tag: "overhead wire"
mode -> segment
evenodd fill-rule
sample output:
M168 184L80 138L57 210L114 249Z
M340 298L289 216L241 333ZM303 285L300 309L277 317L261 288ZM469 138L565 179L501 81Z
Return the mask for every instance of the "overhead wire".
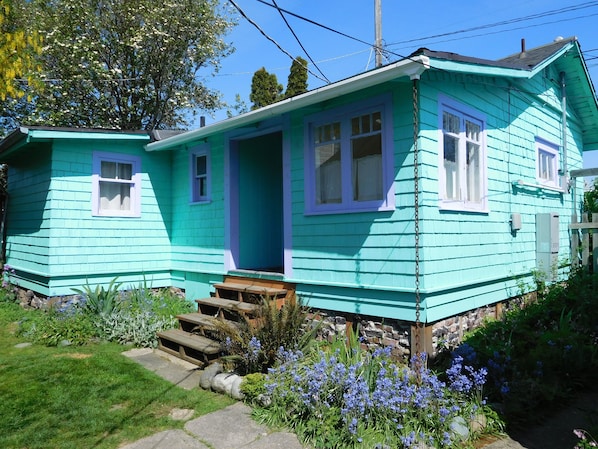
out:
M286 55L293 60L296 58L287 51L275 40L271 37L254 21L246 15L244 11L240 8L234 0L228 0L247 21L252 25L267 39L275 45L282 52ZM324 82L330 82L326 79L323 79L317 74L308 69L308 72L317 78Z
M502 26L524 21L533 20L540 18L564 13L581 9L590 8L598 5L598 1L593 1L578 5L546 11L541 13L532 14L527 16L519 17L502 21L449 32L423 37L409 39L388 44L390 46L399 45L408 43L419 42L457 34L461 34L470 32Z
M447 33L441 34L389 44L384 49L385 53L402 59L406 59L421 63L421 61L389 49L388 47L405 43L433 39L437 37L460 34L482 29L486 29L524 21L535 20L540 18L598 6L598 1L593 1L575 5L551 10L522 17L479 26ZM372 48L373 44L362 39L350 35L291 11L276 6L264 0L257 0L258 2L270 7L278 9L279 11L336 34L365 45ZM598 15L598 13L594 14L562 19L555 21L545 22L502 30L483 34L484 35L502 33L506 31L513 31L518 29L536 27L549 24L580 19ZM435 43L445 42L453 40L466 39L480 36L481 34L457 38L440 41Z
M505 24L514 23L527 20L534 20L540 18L558 14L563 14L568 12L591 7L598 5L598 1L584 3L570 7L561 8L531 15L521 18L517 18L491 24L484 25L464 30L460 30L449 33L445 33L442 35L448 35L461 34L476 29L485 29L497 26L504 26ZM276 4L275 0L271 0L275 3L273 4L263 0L258 0L258 2L276 9L284 19L284 13L302 20L331 32L368 46L372 47L371 43L335 29L280 7ZM407 57L385 47L385 53L394 55L402 59L407 59L420 63L422 62L411 57ZM279 47L284 53L293 58L277 44L274 40L270 38L254 23L254 26L258 27L262 33ZM548 23L544 22L540 24L529 25L524 28L545 25ZM567 18L566 20L575 20L583 17ZM231 0L231 3L239 10L241 9ZM421 38L422 40L431 39L438 35L427 38ZM519 29L524 27L518 27L513 29ZM316 76L319 80L325 81L320 78ZM593 68L594 64L588 66ZM593 56L590 60L594 60ZM582 18L588 17L587 15ZM563 20L559 20L561 23ZM504 32L504 30L498 32Z
M543 22L538 24L529 24L507 29L481 33L463 37L464 36L447 39L431 42L427 44L435 44L453 41L458 40L469 39L482 36L487 36L493 34L498 34L503 33L509 31L513 31L517 30L524 29L534 28L551 24L558 23L585 18L596 16L598 16L598 13L590 14L589 15L579 16L551 21L547 22ZM406 47L400 47L403 48L408 48Z
M287 20L277 3L276 0L272 0L273 3L280 15L283 20L290 31L295 38L304 53L321 75L325 78L327 83L330 83L330 81L325 75L312 58L307 50L306 50L301 41ZM307 69L307 67L304 68Z

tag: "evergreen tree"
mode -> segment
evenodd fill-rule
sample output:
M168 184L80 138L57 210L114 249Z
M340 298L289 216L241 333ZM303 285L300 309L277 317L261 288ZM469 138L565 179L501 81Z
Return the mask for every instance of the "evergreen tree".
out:
M307 82L308 78L307 61L300 57L298 57L293 60L288 78L287 86L285 94L285 99L303 93L307 91Z
M260 108L276 102L283 98L281 94L283 90L283 86L279 84L275 74L271 74L263 67L254 73L252 80L250 99L252 103L252 110Z

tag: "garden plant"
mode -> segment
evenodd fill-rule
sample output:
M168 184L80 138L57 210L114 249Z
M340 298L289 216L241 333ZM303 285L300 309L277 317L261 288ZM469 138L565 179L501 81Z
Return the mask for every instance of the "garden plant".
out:
M455 448L471 447L475 438L482 432L500 431L501 425L495 414L484 402L482 390L486 375L485 369L474 370L457 357L445 376L440 376L427 368L424 353L414 357L410 366L392 361L389 348L371 350L362 349L358 339L348 339L357 343L347 347L346 339L342 338L329 345L307 352L279 349L279 362L264 378L264 394L256 408L256 415L269 425L290 427L306 442L320 448L358 447L395 448Z
M69 344L80 345L96 340L103 340L141 347L155 347L157 343L156 332L176 326L176 314L193 311L193 305L180 297L172 289L150 289L145 282L136 288L121 290L122 284L113 279L106 288L98 286L93 288L89 285L74 290L75 294L47 309L46 313L30 314L22 320L19 331L22 336L36 342L48 345Z
M487 393L490 401L498 405L502 415L511 426L524 426L542 419L546 413L573 398L577 392L594 387L598 378L598 298L595 293L598 288L598 275L579 270L571 273L566 281L551 284L538 291L536 300L528 302L505 313L501 320L489 321L466 337L464 343L455 351L474 367L486 367L488 371Z

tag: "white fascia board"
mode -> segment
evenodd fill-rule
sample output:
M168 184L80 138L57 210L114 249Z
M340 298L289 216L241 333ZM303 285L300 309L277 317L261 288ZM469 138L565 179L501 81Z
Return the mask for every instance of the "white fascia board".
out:
M426 70L430 68L429 57L420 55L409 59L405 59L389 65L325 86L321 87L300 95L272 104L268 106L191 131L160 141L150 143L145 146L147 151L155 151L166 150L178 147L192 141L204 138L219 132L223 132L253 124L256 122L279 116L288 112L302 108L366 88L404 77L417 78Z

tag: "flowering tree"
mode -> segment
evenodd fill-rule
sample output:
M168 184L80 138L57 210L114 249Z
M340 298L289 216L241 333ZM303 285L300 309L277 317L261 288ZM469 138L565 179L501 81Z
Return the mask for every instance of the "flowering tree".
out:
M126 129L182 128L188 124L186 118L191 110L213 111L220 105L219 94L209 89L205 83L205 76L212 75L218 70L220 60L233 50L223 39L233 24L228 12L220 7L218 0L172 0L165 2L146 0L34 0L29 3L30 23L39 29L45 43L41 57L45 87L42 91L34 91L35 107L29 111L27 121L58 126L115 128Z
M13 0L1 0L0 5L0 101L4 102L9 97L20 97L25 94L19 85L18 79L34 84L33 72L40 71L34 60L34 55L40 52L41 48L40 38L36 32L26 33L22 26L17 19L19 15L15 10Z

